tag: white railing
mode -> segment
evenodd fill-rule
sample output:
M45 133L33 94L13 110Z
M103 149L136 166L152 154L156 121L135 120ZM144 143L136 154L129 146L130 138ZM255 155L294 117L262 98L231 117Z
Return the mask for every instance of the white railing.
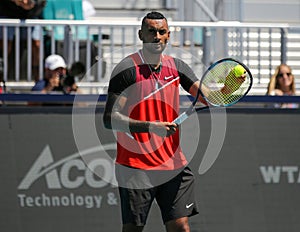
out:
M12 89L33 83L32 70L32 46L31 33L27 35L25 43L20 46L21 37L20 28L24 27L29 33L34 28L40 28L38 35L40 41L38 78L43 78L43 60L48 54L57 53L63 55L69 65L76 61L81 61L86 65L87 71L82 86L88 89L95 88L107 84L112 69L117 62L130 53L142 46L136 33L140 27L140 21L101 21L97 20L91 21L69 20L8 20L0 19L0 24L3 28L3 41L2 64L3 78ZM244 23L236 22L178 22L170 21L171 38L167 52L185 60L200 76L205 67L215 60L229 56L240 60L249 66L255 77L256 92L262 91L264 92L270 76L278 64L285 63L291 65L296 75L300 75L300 26L285 24ZM15 39L13 47L14 58L8 56L7 27L15 27ZM25 82L28 84L20 84Z

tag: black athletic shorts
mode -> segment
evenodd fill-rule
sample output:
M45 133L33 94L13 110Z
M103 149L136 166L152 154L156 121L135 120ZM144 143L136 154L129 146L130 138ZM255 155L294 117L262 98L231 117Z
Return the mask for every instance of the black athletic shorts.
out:
M121 201L122 218L123 224L133 223L137 226L144 226L152 204L155 198L161 211L162 219L164 223L179 218L194 215L198 213L194 191L194 176L190 169L186 167L176 176L167 182L158 186L145 189L133 189L125 188L121 186L119 190Z

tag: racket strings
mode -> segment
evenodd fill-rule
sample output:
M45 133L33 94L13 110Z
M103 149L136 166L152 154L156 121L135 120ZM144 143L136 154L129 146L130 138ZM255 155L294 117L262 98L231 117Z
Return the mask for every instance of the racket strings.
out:
M227 62L222 62L216 65L207 72L202 79L201 87L201 91L202 91L207 101L211 104L217 106L227 106L232 104L236 102L244 96L247 92L251 85L251 79L246 69L242 77L235 74L234 69L238 64L232 61L225 61Z

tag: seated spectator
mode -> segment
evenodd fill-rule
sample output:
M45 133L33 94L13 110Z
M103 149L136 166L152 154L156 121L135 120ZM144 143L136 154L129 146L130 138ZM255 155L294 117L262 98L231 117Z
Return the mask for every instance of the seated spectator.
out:
M31 0L0 0L0 18L4 18L19 19L23 20L28 19L36 19L41 15L42 11L46 4L46 0L35 1ZM34 27L32 31L32 72L34 80L38 80L39 54L40 43L38 34L39 34L40 27ZM15 34L15 29L12 27L8 27L8 58L10 58L13 50L13 41ZM21 48L23 48L26 43L27 37L27 28L21 28L20 32ZM3 35L2 28L0 28L0 51L2 55L3 43ZM24 49L21 49L21 58ZM10 68L8 69L11 71L14 69Z
M41 91L43 92L56 91L59 89L60 79L61 76L65 76L67 73L67 66L65 60L59 55L54 54L49 56L45 59L45 72L44 79L37 82L32 89L32 91ZM56 83L56 79L58 79L58 86Z
M59 92L61 92L65 94L75 93L81 93L75 81L75 77L71 76L68 71L66 63L63 57L59 55L55 54L52 54L45 59L45 75L43 80L38 81L32 89L32 91L39 91L42 93L49 93L54 91Z
M292 71L291 67L285 64L281 64L275 69L275 73L271 76L267 92L268 95L287 96L291 96L296 95L295 81L295 77L292 73ZM299 106L298 104L294 103L284 103L280 104L276 103L274 107L281 108L298 108Z
M44 79L37 82L32 89L32 91L37 92L44 94L56 93L65 94L82 93L78 87L76 83L75 78L69 74L65 60L62 56L56 54L52 54L45 59L45 74ZM48 102L46 103L32 102L27 103L32 106L41 106L39 105L48 106L64 106L73 105L73 103ZM81 106L86 106L86 103L76 103L76 105Z

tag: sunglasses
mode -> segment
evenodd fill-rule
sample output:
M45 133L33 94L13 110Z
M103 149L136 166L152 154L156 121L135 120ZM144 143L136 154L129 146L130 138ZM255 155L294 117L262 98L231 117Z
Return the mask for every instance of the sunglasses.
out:
M157 32L161 35L163 35L167 33L168 31L164 29L157 29L151 28L147 31L149 31L149 33L156 35L157 33Z
M288 76L291 76L293 74L289 72L289 73L279 73L277 76L277 77L282 78L284 75L285 74Z

